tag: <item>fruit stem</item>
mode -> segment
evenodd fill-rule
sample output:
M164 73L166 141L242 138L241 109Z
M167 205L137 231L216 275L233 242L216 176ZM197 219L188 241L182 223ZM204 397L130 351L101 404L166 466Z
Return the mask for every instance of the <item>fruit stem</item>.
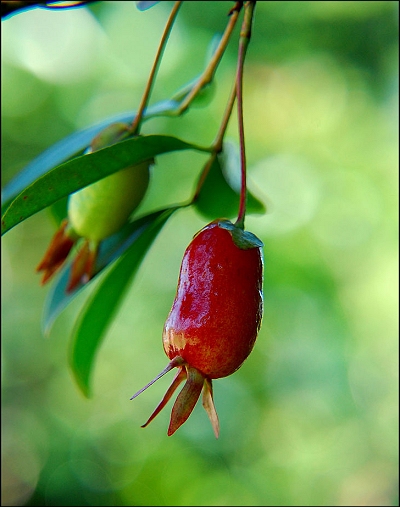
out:
M183 1L176 1L172 9L164 30L153 64L148 80L147 84L145 89L136 115L129 130L129 135L138 135L140 130L144 111L147 105L156 76L169 36L177 15Z
M218 154L222 151L223 145L223 141L225 134L232 112L234 103L236 99L236 81L230 95L218 133L212 146L212 152L210 157L207 161L201 173L193 196L189 204L193 204L197 199L201 191L201 189L212 166Z
M220 153L223 149L223 142L229 121L232 114L233 107L237 96L237 79L235 79L225 110L223 118L217 135L212 145L212 152L211 156L207 161L200 175L195 192L190 202L190 204L194 203L197 199L200 193L201 189L212 166L218 153ZM241 7L237 5L237 15Z
M225 51L232 33L235 26L241 9L243 5L243 2L237 1L234 7L229 11L230 18L219 44L212 58L203 73L200 77L195 85L177 110L176 114L179 116L186 111L190 104L195 98L204 86L205 86L211 82L221 59Z
M188 203L189 206L195 203L196 199L197 200L202 188L208 174L214 162L217 155L218 154L215 150L211 155L210 157L205 164L199 177L195 191L192 197Z
M246 164L245 143L243 113L243 72L244 62L251 35L252 22L256 1L247 1L244 7L244 17L241 29L239 43L236 83L237 106L240 148L241 168L241 189L238 216L235 225L244 230L244 222L246 211L247 183L246 182Z
M235 100L236 100L237 90L236 81L231 91L221 124L217 135L215 140L213 144L213 149L215 153L221 152L223 147L223 141L225 134L232 112Z

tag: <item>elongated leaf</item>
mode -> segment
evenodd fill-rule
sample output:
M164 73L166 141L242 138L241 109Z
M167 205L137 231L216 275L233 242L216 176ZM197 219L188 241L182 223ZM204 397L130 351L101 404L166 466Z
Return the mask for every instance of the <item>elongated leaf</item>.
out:
M135 110L118 114L74 133L56 143L33 160L10 182L2 190L2 214L14 198L37 179L45 174L50 170L84 151L89 145L93 138L102 130L109 125L118 122L131 122L136 114ZM179 107L198 80L200 75L192 80L182 88L170 99L161 101L146 108L143 114L143 121L160 116L175 116L179 114ZM205 64L206 67L214 54L221 39L221 34L216 34L211 41L208 48ZM199 100L194 100L204 104L204 97L207 103L213 94L212 90L214 81L206 85L199 95Z
M191 149L203 151L209 150L171 136L157 135L149 135L129 139L89 154L78 157L58 166L45 174L29 186L14 199L6 210L2 218L2 234L37 212L49 206L60 199L78 190L83 187L130 165L134 165L164 153L181 150Z
M112 123L121 122L131 122L136 114L136 111L129 111L114 116L74 133L59 141L42 153L31 162L10 181L2 190L2 214L10 203L16 196L37 179L45 174L50 170L77 155L82 153L89 145L92 140L99 132ZM153 117L174 114L180 103L174 100L164 100L153 105L146 109L143 116L143 121L147 120Z
M129 247L138 237L146 227L153 223L166 210L160 210L139 218L128 224L115 234L104 240L100 244L92 279L86 283L79 283L73 291L67 292L67 288L71 273L71 269L73 256L68 261L48 293L45 302L42 320L42 330L45 335L48 335L54 322L59 315L66 307L84 288L88 287L107 266L125 252Z
M69 159L75 155L85 150L91 142L92 138L108 125L117 122L126 122L131 121L136 112L126 112L103 121L74 133L61 140L42 153L31 162L12 180L8 183L2 191L2 208L8 205L10 201L38 178L53 168Z
M214 159L195 204L196 208L205 218L210 219L222 218L222 217L231 219L237 215L239 206L240 192L240 180L238 187L232 175L228 173L226 165L226 158L219 156ZM247 195L247 213L261 213L265 212L265 206L253 195L248 190ZM238 165L235 170L232 166L228 170L238 172L240 179L240 168Z
M219 155L222 173L229 186L240 196L241 182L241 177L240 158L239 147L236 143L229 141L224 141L223 152ZM266 212L266 205L253 195L253 194L249 189L249 181L247 181L248 186L247 193L247 202L246 204L248 213L262 214Z
M67 217L68 213L68 197L65 197L60 200L59 200L52 204L50 208L51 214L55 221L58 226L59 226L62 220Z
M168 219L178 207L167 209L151 223L144 227L134 242L127 251L110 269L101 283L91 295L79 317L73 333L70 355L70 363L76 380L83 393L88 397L90 396L90 377L93 369L95 357L108 326L113 318L128 287L137 272L141 262L157 235Z

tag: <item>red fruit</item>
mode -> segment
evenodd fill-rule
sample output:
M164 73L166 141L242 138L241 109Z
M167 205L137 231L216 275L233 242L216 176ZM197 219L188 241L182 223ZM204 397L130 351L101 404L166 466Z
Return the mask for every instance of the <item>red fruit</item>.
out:
M216 437L220 431L212 397L212 380L230 375L240 367L253 348L261 323L263 307L262 291L263 267L261 241L250 232L242 230L226 220L217 220L209 224L194 236L183 257L175 300L164 326L163 337L164 350L171 361L165 370L143 389L134 395L132 399L172 368L178 367L178 373L163 399L145 425L149 423L165 405L180 383L186 378L186 383L173 406L168 435L172 435L188 418L203 389L203 405L209 415Z

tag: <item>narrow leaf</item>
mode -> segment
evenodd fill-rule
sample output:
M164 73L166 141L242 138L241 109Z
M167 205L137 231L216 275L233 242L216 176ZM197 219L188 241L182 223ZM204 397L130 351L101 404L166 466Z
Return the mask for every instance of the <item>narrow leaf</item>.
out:
M223 151L220 155L221 168L223 176L231 188L240 196L241 182L241 175L240 158L239 147L236 143L229 141L224 141ZM249 182L248 180L247 197L247 202L246 204L248 213L262 214L266 212L266 208L265 204L255 197L249 189Z
M94 137L110 124L120 122L131 122L137 112L131 111L118 114L86 128L78 131L64 138L53 145L42 153L21 170L2 190L2 213L16 196L37 179L45 174L50 170L77 155L82 153L87 148ZM154 117L174 114L180 104L174 100L165 100L157 103L146 109L143 116L143 120L147 120Z
M121 122L131 122L136 115L136 111L129 111L113 116L86 128L78 131L64 138L53 145L33 160L8 183L2 191L2 214L13 199L27 187L50 170L84 151L89 145L93 138L106 127L112 123ZM160 116L176 116L179 110L180 104L185 98L197 81L198 77L189 82L185 87L174 95L172 99L163 100L146 108L143 115L143 121ZM206 66L212 57L216 49L221 38L221 35L215 35L212 40L207 51ZM209 88L208 84L205 88Z
M208 219L223 218L232 218L236 216L238 211L240 195L240 164L238 160L236 164L233 156L228 157L223 154L215 158L210 168L195 204L196 208L202 215ZM247 193L247 213L261 213L265 212L265 205L260 201L248 190Z
M111 118L106 119L96 124L76 132L59 141L42 153L32 161L8 183L2 191L2 209L15 197L38 178L46 173L51 169L83 151L87 148L94 136L111 123L120 122L127 122L132 120L135 114L133 111L123 113Z
M90 397L90 377L93 369L95 357L107 329L118 308L129 285L137 272L142 260L162 227L177 208L175 207L167 210L144 229L135 241L126 252L110 269L101 283L91 295L79 317L73 332L70 360L73 373L78 384L85 396Z
M2 235L9 230L37 212L49 206L64 197L94 182L128 166L137 164L161 154L180 150L193 149L203 151L209 150L171 136L159 135L149 135L129 139L95 152L78 157L56 167L38 179L17 196L11 203L2 217Z
M62 220L66 218L68 214L68 198L67 196L52 204L50 208L51 214L57 225L59 225L60 224Z
M128 224L115 234L104 240L100 244L92 279L85 283L79 283L73 291L66 291L70 277L73 258L68 261L58 277L55 281L47 295L45 302L42 320L42 330L43 334L48 335L54 322L60 314L73 299L85 288L89 286L106 267L124 253L137 239L146 227L150 226L166 210L160 210L139 218Z

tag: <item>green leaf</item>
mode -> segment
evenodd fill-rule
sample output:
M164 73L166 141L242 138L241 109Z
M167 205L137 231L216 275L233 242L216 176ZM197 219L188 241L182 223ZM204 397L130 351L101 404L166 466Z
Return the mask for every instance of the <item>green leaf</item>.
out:
M239 160L235 165L233 157L229 158L225 155L213 156L206 162L212 164L202 186L198 197L195 203L197 209L206 219L227 218L231 219L237 215L239 207L240 191L240 167ZM247 213L265 213L265 206L253 194L247 191ZM239 179L236 178L239 174Z
M37 179L52 169L75 156L84 152L95 136L112 123L123 122L129 123L136 116L136 111L129 111L113 116L93 125L73 133L59 141L46 150L32 161L9 182L2 191L2 214L14 198ZM181 103L186 97L198 80L199 76L193 79L170 99L163 100L146 108L143 115L143 121L160 116L174 116L178 114ZM214 92L214 81L204 86L195 102L209 100ZM221 35L217 34L212 39L208 49L205 65L207 65L213 56L221 39Z
M42 320L42 330L43 334L48 335L54 322L59 315L81 290L89 286L106 267L124 253L137 239L146 227L153 223L165 210L160 210L141 217L127 224L119 231L100 243L96 261L93 272L93 276L89 282L83 283L79 283L73 291L67 291L67 287L69 282L73 260L73 256L69 259L59 275L51 287L47 295L45 302Z
M220 159L222 173L229 186L240 196L241 182L241 168L239 148L237 144L229 141L225 141L223 147L223 152L219 155ZM266 208L265 204L255 197L249 189L249 181L247 181L247 201L246 205L248 214L262 214L266 212Z
M50 208L51 214L57 225L58 226L59 226L62 220L66 218L67 218L68 212L68 195L52 204Z
M42 153L21 170L2 190L2 214L10 203L16 196L37 179L45 174L50 170L77 155L82 154L89 145L94 137L110 124L120 122L131 122L136 115L136 111L129 111L106 119L100 122L86 128L78 131L64 138L53 145ZM143 121L159 116L169 116L177 110L179 103L173 100L165 100L157 103L146 109L143 116Z
M238 196L227 183L222 174L219 157L213 155L210 168L197 199L195 202L195 206L200 213L207 219L224 218L230 218L234 217L238 209Z
M166 210L143 228L140 234L126 252L110 269L100 284L90 296L78 319L73 333L70 354L70 362L75 379L85 396L90 397L90 379L94 364L95 357L107 329L118 308L121 301L129 285L137 272L142 260L159 232L169 218L179 207L174 207Z
M2 218L2 235L9 230L37 212L49 206L64 197L94 182L128 166L137 164L161 154L174 151L190 149L205 151L209 150L171 136L157 135L151 135L132 138L89 154L77 157L56 167L35 181L30 185L14 199L6 210Z
M11 201L16 196L37 179L53 168L85 150L89 145L93 137L110 124L117 122L127 122L133 119L136 112L132 111L120 114L111 118L106 119L96 124L76 132L59 141L46 150L33 160L8 183L2 191L2 213Z

